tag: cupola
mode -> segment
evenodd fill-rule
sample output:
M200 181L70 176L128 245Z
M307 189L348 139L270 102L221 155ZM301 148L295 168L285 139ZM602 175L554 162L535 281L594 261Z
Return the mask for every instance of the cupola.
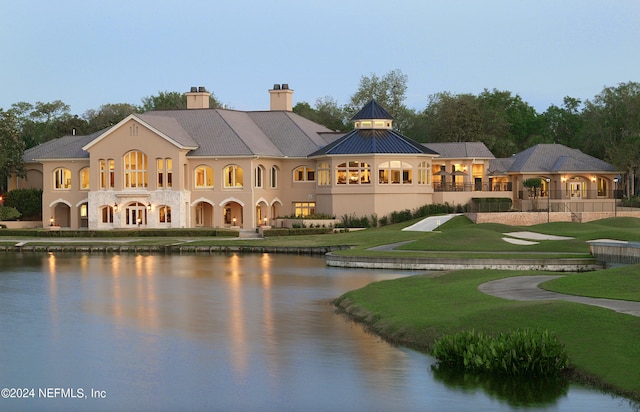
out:
M381 106L372 98L356 115L353 116L352 121L354 121L354 129L392 129L393 125L393 117Z

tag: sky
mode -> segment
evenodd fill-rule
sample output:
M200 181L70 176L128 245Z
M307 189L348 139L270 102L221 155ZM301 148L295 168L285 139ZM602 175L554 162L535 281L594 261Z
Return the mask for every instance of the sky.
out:
M143 98L165 91L188 92L191 86L204 86L229 108L240 110L269 110L269 90L276 84L287 83L294 90L293 103L306 102L313 106L318 98L330 97L340 105L348 103L364 76L383 76L392 70L399 70L408 77L405 105L418 111L427 107L431 95L442 92L479 94L485 89L506 90L516 94L542 114L550 105L562 106L564 96L590 101L605 88L640 79L640 1L636 0L290 0L173 0L57 0L4 0L0 6L0 34L3 45L0 57L0 108L7 109L14 103L60 100L69 105L71 114L79 115L108 103L141 104Z

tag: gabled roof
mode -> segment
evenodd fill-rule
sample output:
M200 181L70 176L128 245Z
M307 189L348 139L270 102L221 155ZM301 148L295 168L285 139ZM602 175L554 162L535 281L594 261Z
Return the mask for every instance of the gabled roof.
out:
M436 152L440 155L440 158L455 159L471 158L472 159L494 159L495 157L483 142L443 142L439 143L424 143L424 146Z
M348 155L377 154L428 154L437 156L437 153L421 144L390 129L357 129L348 133L341 138L319 150L309 155L309 157L332 155Z
M581 172L613 172L616 170L614 166L602 160L586 154L577 149L573 149L559 144L539 144L514 155L508 162L503 159L497 159L491 162L490 170L501 171L507 173L546 173Z
M198 147L196 143L174 118L169 117L157 118L150 117L146 114L131 114L99 136L81 148L87 150L100 141L107 137L123 125L131 120L136 121L142 125L155 133L169 142L182 149L194 149Z
M386 119L393 120L393 116L392 116L381 106L372 98L356 115L352 116L352 120L373 119Z
M103 130L89 135L83 136L76 135L71 137L71 135L48 141L26 150L23 155L23 161L27 163L47 159L78 159L89 158L89 153L81 148L90 142L105 131Z
M190 110L176 110L154 111L141 114L132 114L115 126L87 136L69 136L53 140L37 147L25 151L24 161L66 158L89 158L88 149L95 144L108 136L129 120L135 120L179 148L190 150L187 156L252 156L303 157L337 139L343 133L337 134L325 127L291 112L281 111L269 111L249 112L219 109L192 109Z

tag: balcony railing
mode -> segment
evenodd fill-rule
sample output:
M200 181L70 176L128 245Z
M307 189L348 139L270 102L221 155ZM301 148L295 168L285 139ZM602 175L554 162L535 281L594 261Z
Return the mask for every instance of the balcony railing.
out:
M512 191L512 183L484 183L480 184L476 183L455 183L447 182L449 183L434 182L433 185L434 191L439 192L462 192L483 191L488 192L492 191L497 192Z

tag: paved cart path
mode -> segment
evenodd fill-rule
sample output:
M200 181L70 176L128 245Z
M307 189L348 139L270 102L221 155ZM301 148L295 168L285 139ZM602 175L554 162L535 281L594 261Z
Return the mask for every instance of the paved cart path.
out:
M477 287L481 292L504 299L513 300L562 300L597 306L613 310L617 312L629 314L635 316L640 316L640 302L599 298L594 298L570 295L547 291L539 288L538 284L563 276L557 275L536 275L532 276L523 276L500 279L481 284Z

